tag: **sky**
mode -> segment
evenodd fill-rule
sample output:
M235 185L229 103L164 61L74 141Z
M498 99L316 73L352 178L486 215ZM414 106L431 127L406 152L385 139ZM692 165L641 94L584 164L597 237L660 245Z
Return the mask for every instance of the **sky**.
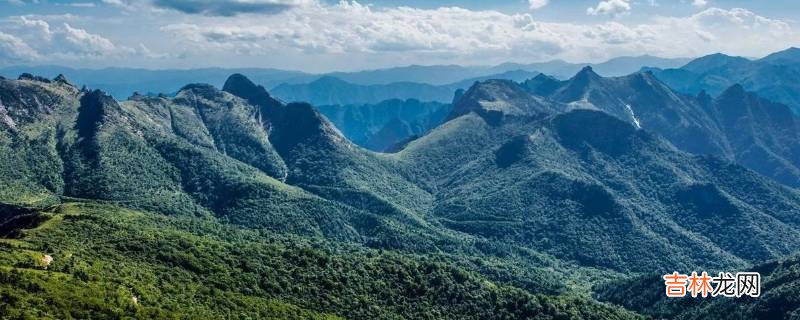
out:
M263 67L312 72L349 71L419 64L493 65L506 62L529 63L559 59L571 62L599 62L620 56L652 55L670 58L696 57L717 52L748 57L759 57L800 44L800 0L751 1L735 0L409 0L82 0L0 0L0 66L23 65L59 65L84 68L131 67L155 69L215 67Z

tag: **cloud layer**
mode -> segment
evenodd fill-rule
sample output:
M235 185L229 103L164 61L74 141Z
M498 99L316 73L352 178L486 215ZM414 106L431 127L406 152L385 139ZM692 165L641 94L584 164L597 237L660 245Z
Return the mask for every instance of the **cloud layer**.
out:
M800 36L791 22L761 16L745 9L708 8L684 17L652 16L643 23L625 23L625 19L613 19L631 13L631 2L624 0L600 1L585 13L599 16L583 23L542 21L525 12L513 14L487 10L479 11L455 7L424 9L408 7L377 8L349 0L329 5L310 0L233 0L219 1L189 0L144 2L127 0L103 0L106 6L126 13L112 19L111 26L128 30L136 30L135 34L115 33L105 29L90 29L90 18L73 16L63 20L42 16L11 17L0 21L0 65L24 62L83 61L90 59L98 61L161 60L165 66L188 60L193 66L240 65L303 68L309 65L360 68L402 64L436 64L440 63L487 64L510 61L525 62L559 59L574 61L599 61L618 56L648 54L669 57L691 57L717 52L758 57L800 43ZM549 1L533 0L528 2L532 11L547 6ZM685 5L691 9L693 2L688 0Z
M127 56L137 56L145 53L142 47L135 49L115 44L112 40L81 28L72 26L69 22L64 22L75 17L70 15L57 17L62 22L55 24L41 19L22 16L3 21L0 28L0 64L29 63L51 63L55 61L69 61L92 60L112 58L119 58Z
M711 8L687 17L657 17L647 24L627 25L613 21L591 24L557 23L538 21L528 14L507 14L491 11L474 11L458 8L444 8L426 10L402 7L376 10L355 2L343 2L335 6L315 6L299 11L288 11L273 21L269 19L207 20L202 22L166 25L162 30L168 32L188 46L195 46L204 50L238 50L255 54L266 54L278 48L290 48L307 53L362 53L383 54L400 53L431 57L466 56L479 60L488 57L533 60L553 58L565 58L573 60L595 60L620 55L654 54L668 56L692 56L717 51L734 52L742 54L757 55L766 50L781 49L798 39L798 35L787 22L766 18L744 9L727 10ZM621 14L617 9L599 5L595 12L599 14Z
M591 7L587 9L587 14L592 15L606 15L619 16L627 14L631 11L631 7L630 0L607 0L605 1L600 1L595 7Z

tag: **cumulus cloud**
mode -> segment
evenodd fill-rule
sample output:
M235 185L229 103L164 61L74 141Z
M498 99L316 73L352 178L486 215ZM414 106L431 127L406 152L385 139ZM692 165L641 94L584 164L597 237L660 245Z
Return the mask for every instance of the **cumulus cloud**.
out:
M592 15L604 15L619 16L628 14L631 10L630 0L608 0L604 1L600 1L595 7L591 7L587 8L587 14Z
M512 14L488 10L478 11L455 7L428 9L405 7L376 7L353 1L343 1L333 5L320 1L277 13L253 15L241 14L234 17L204 14L190 15L173 10L163 11L144 23L140 18L107 23L135 23L143 28L145 34L163 32L164 37L126 37L124 33L99 34L83 28L86 19L29 16L0 20L2 61L18 60L28 56L31 61L47 62L68 60L127 61L130 56L142 59L164 59L192 66L228 64L270 66L288 68L358 68L402 64L425 63L493 64L510 61L523 62L562 59L573 61L599 61L617 56L648 54L669 57L691 57L716 52L758 57L800 43L800 35L791 22L761 16L745 9L708 8L689 16L675 17L655 16L643 23L631 23L620 20L578 23L541 21L526 13ZM104 0L121 7L136 4L128 0ZM610 9L597 5L600 11Z
M0 47L4 53L0 55L0 59L6 63L13 62L35 62L51 60L73 60L91 58L102 58L136 53L135 49L116 45L109 39L81 28L76 27L66 22L54 25L47 21L24 16L20 16L4 23L0 32Z
M0 32L0 64L10 64L28 61L38 58L38 53L19 38L12 35Z
M56 34L60 43L66 49L72 52L89 55L104 55L113 54L118 48L108 39L96 34L92 34L83 29L73 27L66 23Z
M118 48L111 40L96 34L91 33L84 29L71 26L69 23L64 23L59 26L53 27L45 20L32 19L22 16L17 22L16 34L40 52L45 53L69 55L74 55L78 57L111 55L123 48Z
M529 6L530 9L535 10L542 8L549 4L549 0L528 0Z
M696 7L700 7L700 8L704 7L708 4L706 0L693 0L692 5Z
M348 52L375 53L401 52L428 55L452 54L483 55L497 54L502 55L507 52L531 49L529 56L536 57L558 53L566 39L535 21L528 15L509 15L492 11L473 11L456 7L428 10L404 7L376 10L356 2L342 2L334 6L314 6L300 12L289 11L273 21L268 19L255 19L230 23L178 24L165 26L163 30L174 35L176 39L183 39L191 44L227 49L236 48L250 52L259 51L268 52L276 47L290 47L308 53L344 53Z
M153 4L157 7L174 10L188 14L198 14L210 16L233 16L241 14L274 14L283 12L292 8L310 4L313 0L153 0Z
M311 55L347 56L354 53L385 58L394 55L430 62L456 58L474 63L509 60L527 61L557 58L579 61L600 60L620 55L636 55L645 53L666 56L694 56L719 51L755 56L782 49L800 40L797 33L786 22L759 16L745 9L708 9L688 17L656 17L646 24L630 25L614 21L597 24L575 24L538 21L528 14L507 14L494 11L475 11L459 8L418 9L405 7L376 9L356 2L342 2L333 6L315 5L299 10L290 10L273 17L241 17L234 19L207 17L163 27L162 31L172 35L179 47L192 51L213 52L253 55L272 55L277 51L293 50L299 53Z
M127 11L134 11L138 7L143 5L143 3L139 2L133 2L130 0L101 0L102 3L108 5L119 7Z
M92 8L96 6L96 4L92 2L75 2L73 3L69 3L65 4L66 6L82 8Z

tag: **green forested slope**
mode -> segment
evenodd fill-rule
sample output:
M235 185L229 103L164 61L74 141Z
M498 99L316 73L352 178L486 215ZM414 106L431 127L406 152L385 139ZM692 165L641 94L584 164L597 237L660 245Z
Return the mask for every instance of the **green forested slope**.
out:
M524 318L628 318L636 315L595 301L589 294L593 283L627 278L633 273L676 267L738 268L798 250L800 194L727 162L681 153L660 138L600 112L584 110L558 114L566 106L543 99L527 97L513 82L490 81L469 90L451 116L451 120L397 154L375 154L350 143L328 120L308 104L283 104L242 76L232 76L222 90L201 84L187 85L172 98L135 96L121 103L98 91L78 90L62 79L0 80L0 158L1 235L6 237L0 256L3 289L0 307L11 318L26 317L75 317L298 318L336 316L347 318L511 319ZM44 273L44 254L54 258Z
M271 232L224 225L212 219L173 217L90 203L67 203L42 213L48 220L34 229L23 230L19 239L0 241L0 313L9 318L186 318L332 318L337 315L349 318L485 319L536 318L629 319L633 314L577 296L550 297L530 294L523 290L493 282L458 265L457 259L446 255L419 256L365 249L356 246L334 245L319 240L277 235ZM52 262L46 263L43 256L52 257Z
M655 318L696 319L761 319L765 320L786 319L795 319L800 312L800 257L794 256L759 264L741 271L756 272L761 273L761 295L757 298L745 296L740 298L729 298L721 297L706 299L696 299L690 298L672 299L664 297L663 275L649 274L626 280L609 282L597 286L595 290L599 299L617 304Z
M397 156L398 162L432 190L436 198L433 218L449 229L504 243L523 246L583 265L626 271L649 271L693 267L738 267L795 252L799 249L800 193L770 181L744 169L714 158L694 156L678 151L664 140L604 113L586 110L578 110L554 116L516 116L522 111L513 109L512 114L480 112L458 117L411 144ZM471 105L497 107L496 100L484 100L485 92L472 98Z

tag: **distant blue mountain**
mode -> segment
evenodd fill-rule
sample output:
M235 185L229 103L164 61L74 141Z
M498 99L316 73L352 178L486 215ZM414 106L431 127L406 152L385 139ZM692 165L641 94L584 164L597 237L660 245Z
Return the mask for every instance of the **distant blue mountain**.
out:
M441 124L450 111L451 105L437 102L421 102L415 99L402 100L398 99L393 99L374 104L346 105L324 105L316 108L325 116L349 139L353 142L368 149L380 152L390 150L395 146L415 137L421 136L433 128Z
M659 134L680 149L694 154L717 156L742 165L774 180L793 187L800 187L800 117L793 115L788 106L767 100L737 84L727 87L714 98L703 91L696 95L687 95L676 92L650 72L642 72L620 77L602 77L587 67L567 81L560 81L541 75L522 84L522 88L535 95L544 97L548 100L564 103L570 109L586 109L601 110L644 130ZM726 66L740 64L740 58L715 56L692 63L693 68L713 70L726 70ZM530 105L529 99L518 99L500 105ZM456 103L453 109L458 110L463 103ZM690 73L691 71L680 69L676 73ZM505 93L501 95L505 99L513 96Z
M678 58L670 59L644 55L635 57L617 57L602 63L593 64L589 63L571 63L560 60L556 60L542 63L520 64L506 63L495 68L499 70L510 70L514 69L525 70L534 70L551 76L560 79L568 79L582 69L588 66L601 76L621 76L630 74L638 71L645 67L650 68L659 68L663 69L680 67L692 60L685 58Z
M781 64L793 64L800 63L800 48L793 47L779 52L777 52L769 55L761 59L761 61L765 62Z
M135 92L143 94L174 93L187 83L207 83L220 88L229 76L236 73L242 74L267 87L272 87L280 83L304 82L313 80L315 76L300 72L271 69L248 68L240 69L207 68L203 69L173 69L157 70L122 68L88 69L76 69L58 66L19 66L0 69L0 75L10 78L16 78L19 74L28 73L51 78L61 74L77 85L106 91L118 100L125 100Z
M153 95L159 93L174 94L186 83L206 83L220 87L228 76L235 73L242 74L266 88L271 89L281 84L306 84L324 77L334 77L353 84L362 85L385 85L401 82L410 82L435 86L443 86L466 81L470 84L476 80L485 80L490 76L518 72L536 73L543 72L561 78L567 78L588 64L575 64L562 61L551 61L542 63L528 64L518 64L508 63L495 66L470 66L442 65L422 66L416 65L383 69L352 72L336 72L325 74L311 74L302 72L263 68L225 69L221 68L152 70L129 68L80 69L58 66L19 66L0 68L0 75L9 78L16 78L23 73L29 73L50 78L63 74L75 84L106 91L119 100L125 100L135 92ZM634 72L645 66L660 68L675 68L684 64L687 59L666 59L648 56L616 58L600 64L591 64L600 74L608 76L627 74ZM520 81L524 79L507 75L500 78ZM376 103L386 99L379 99L370 103ZM405 96L401 98L415 98L415 96ZM464 87L462 83L456 87ZM445 100L449 102L449 94Z
M759 96L788 105L795 113L800 114L800 49L796 48L789 49L771 54L761 59L756 60L719 54L710 55L696 59L680 68L666 69L649 69L660 79L677 91L692 94L697 94L704 91L713 96L719 95L728 88L736 84L741 84L746 90L756 92Z
M325 76L306 84L282 84L271 90L272 94L285 101L294 102L307 102L313 105L340 105L363 104L374 104L393 99L411 99L444 103L448 103L452 101L455 92L460 89L467 89L476 82L491 79L500 79L520 81L536 76L538 73L520 70L515 70L502 73L473 78L445 85L435 85L413 82L397 82L386 84L358 85L332 76Z

